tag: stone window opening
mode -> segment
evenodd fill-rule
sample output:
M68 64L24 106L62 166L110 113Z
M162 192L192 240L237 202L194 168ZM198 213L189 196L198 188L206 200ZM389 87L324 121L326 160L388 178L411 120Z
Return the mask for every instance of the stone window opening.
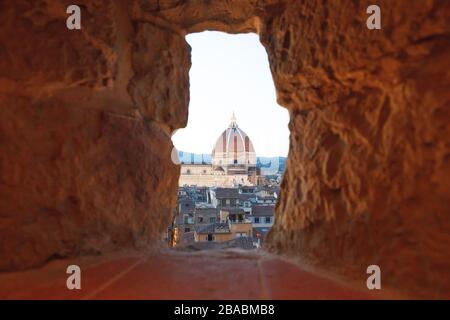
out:
M410 0L383 1L383 11L397 18L383 20L383 30L371 31L365 27L366 7L357 1L170 1L171 6L136 5L132 8L125 2L111 1L111 8L83 20L83 31L68 36L64 29L64 10L59 14L35 1L25 11L17 1L7 1L13 9L3 12L1 42L7 50L2 50L2 102L2 140L0 152L5 159L1 166L2 188L2 224L7 232L5 247L0 256L2 270L11 271L36 267L60 255L71 257L90 251L102 243L116 251L136 245L126 234L139 235L150 244L162 233L170 222L176 195L176 178L180 171L170 163L170 131L186 126L188 111L190 50L185 40L186 34L208 30L218 30L234 33L257 32L268 53L279 102L289 109L291 134L290 154L275 225L266 241L267 247L278 252L292 252L314 261L324 252L333 252L323 262L349 273L348 264L363 266L366 261L377 261L391 273L390 281L402 291L413 294L420 292L431 298L448 296L450 284L446 281L449 262L448 247L444 241L448 231L440 221L448 221L449 203L448 165L449 117L444 104L449 98L448 61L448 10L446 1L432 1L412 6ZM119 233L110 220L117 215L123 221ZM90 189L77 190L73 185L83 185L88 176ZM78 231L70 232L73 224L83 226L83 238ZM395 272L395 261L402 261L402 272ZM30 217L39 221L36 227L29 228ZM17 131L23 123L34 129ZM70 98L82 97L83 107ZM336 242L345 254L335 253ZM37 154L42 161L29 163ZM98 227L102 225L109 226L99 234ZM28 89L17 94L23 83ZM65 214L43 214L57 212L62 208ZM421 246L409 239L420 239ZM50 188L41 188L44 180ZM52 59L56 55L69 59Z

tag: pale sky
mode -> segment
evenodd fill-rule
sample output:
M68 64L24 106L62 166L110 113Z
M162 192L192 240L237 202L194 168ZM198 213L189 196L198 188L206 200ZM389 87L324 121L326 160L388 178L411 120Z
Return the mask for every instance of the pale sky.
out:
M179 129L172 137L173 143L178 150L188 152L210 154L218 137L228 127L233 110L240 128L249 136L253 143L257 156L287 156L289 144L289 131L288 127L289 117L288 111L277 104L275 90L268 62L267 54L256 34L244 34L232 35L220 32L206 32L191 34L185 37L192 48L192 67L190 71L190 93L189 116L187 128Z

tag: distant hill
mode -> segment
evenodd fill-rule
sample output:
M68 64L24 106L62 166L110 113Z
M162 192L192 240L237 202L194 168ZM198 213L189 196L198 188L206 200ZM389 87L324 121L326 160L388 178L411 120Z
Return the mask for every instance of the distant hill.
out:
M285 169L286 163L286 157L257 157L257 167L260 168L269 168L273 165L275 165L278 167L278 171L279 173L283 173Z
M179 160L183 164L211 164L212 160L210 154L198 154L187 152L182 151L178 151ZM283 173L285 169L286 157L257 157L257 168L269 168L272 166L278 166L278 173Z
M178 156L181 163L188 164L211 164L212 162L211 155L209 154L198 154L181 151L178 151Z

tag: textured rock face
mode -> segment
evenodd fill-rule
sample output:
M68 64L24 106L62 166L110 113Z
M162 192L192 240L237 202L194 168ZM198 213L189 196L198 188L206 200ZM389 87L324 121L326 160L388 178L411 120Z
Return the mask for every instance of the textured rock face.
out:
M441 297L449 293L450 204L449 63L449 3L445 1L377 1L382 9L382 30L369 31L366 27L368 1L279 1L275 0L193 1L160 0L120 1L82 1L82 32L68 32L65 23L67 1L9 1L0 2L0 18L4 25L0 29L0 269L7 270L34 266L52 257L146 245L159 238L168 223L177 188L178 170L170 161L171 131L187 124L189 48L184 39L184 34L210 29L231 32L258 32L267 50L280 104L290 110L291 147L275 224L268 241L268 249L302 257L306 261L364 281L368 264L377 264L381 267L383 284L403 291L430 297Z
M450 39L448 25L450 4L440 1L381 1L383 30L370 32L365 26L367 4L363 1L298 1L266 24L261 39L267 47L280 103L290 110L291 147L275 227L270 236L270 248L302 256L307 261L340 271L349 276L363 279L368 265L376 264L381 267L384 285L435 298L449 293L450 283L447 275L450 268L450 201L449 95Z
M0 29L0 227L0 270L11 270L36 266L51 258L87 253L98 253L130 247L144 247L161 238L170 220L172 209L175 205L178 168L171 161L172 145L170 135L174 128L184 126L187 120L189 49L182 36L159 29L151 24L131 21L127 2L86 1L82 9L82 32L68 31L65 26L66 3L51 1L2 1L0 5L0 18L4 23Z

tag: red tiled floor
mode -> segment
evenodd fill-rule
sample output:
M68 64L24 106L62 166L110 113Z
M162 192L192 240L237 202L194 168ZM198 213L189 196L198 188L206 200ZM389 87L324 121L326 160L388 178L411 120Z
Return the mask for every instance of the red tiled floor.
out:
M134 254L130 256L118 256L106 259L92 257L87 263L83 260L57 261L38 270L0 275L0 299L7 299L369 299L373 297L369 292L358 291L333 281L306 271L297 265L274 256L257 252L225 250L221 251L181 252L174 251L144 256ZM78 264L82 269L81 290L67 290L66 285L66 269L69 264Z
M142 259L141 257L123 257L112 260L101 262L97 264L90 263L86 264L82 258L80 261L57 261L38 270L33 270L24 272L5 274L0 275L0 299L81 299L104 284L131 265ZM68 290L66 286L66 282L68 275L66 272L67 265L75 264L79 265L82 271L81 286L82 290Z
M259 299L257 264L256 257L245 257L233 254L231 257L224 252L210 252L210 255L193 253L185 254L176 254L168 256L157 256L149 258L132 272L109 287L94 298L107 299L119 299L123 298L142 299Z
M269 294L272 299L278 299L287 300L294 299L296 300L305 299L371 299L370 294L345 287L328 279L312 274L301 269L294 264L278 259L265 259L261 261L262 271L265 280L269 289Z

